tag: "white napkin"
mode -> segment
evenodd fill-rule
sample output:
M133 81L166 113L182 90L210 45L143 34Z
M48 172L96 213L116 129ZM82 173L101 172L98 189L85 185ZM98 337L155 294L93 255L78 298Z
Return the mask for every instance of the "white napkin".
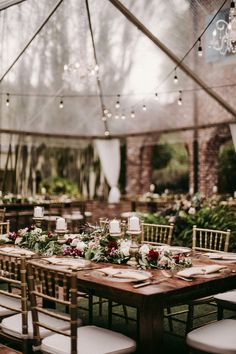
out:
M133 270L125 269L114 268L110 267L105 267L107 268L103 268L99 269L99 272L101 272L109 276L119 278L133 280L137 281L140 280L140 281L148 278L147 274L145 274L141 272ZM151 275L150 276L151 278Z
M236 253L231 253L227 252L217 253L209 252L204 254L209 257L210 259L214 259L231 260L236 261Z
M75 267L84 267L88 266L91 262L89 260L81 259L76 258L76 259L65 258L49 257L50 258L45 258L43 259L50 263L56 265L61 265Z
M0 252L8 253L14 255L34 255L35 253L29 250L21 248L9 247L1 247L0 250Z
M194 277L199 275L201 276L203 275L215 273L227 267L223 265L208 265L206 266L199 266L187 268L183 270L178 272L177 275L185 277L190 277L188 278Z

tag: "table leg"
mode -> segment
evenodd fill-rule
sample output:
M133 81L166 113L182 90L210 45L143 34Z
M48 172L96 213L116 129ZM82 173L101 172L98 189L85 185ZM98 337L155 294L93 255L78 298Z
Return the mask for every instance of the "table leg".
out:
M152 354L160 354L164 353L163 345L164 339L164 309L162 304L153 302L153 301L148 300L143 303L141 308L139 308L139 353Z

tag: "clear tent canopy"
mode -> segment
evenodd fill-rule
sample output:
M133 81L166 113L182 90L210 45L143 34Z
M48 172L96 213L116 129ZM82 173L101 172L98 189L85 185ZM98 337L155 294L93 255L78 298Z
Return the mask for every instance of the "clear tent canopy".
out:
M89 19L85 0L63 0L32 42L1 82L1 110L0 127L3 131L28 132L86 138L95 137L104 137L104 133L107 128L111 137L154 132L163 132L194 127L194 99L205 96L211 107L217 107L219 114L213 114L214 109L209 110L208 118L198 118L199 125L216 123L233 120L233 116L211 97L159 48L135 26L108 0L88 0L92 32L89 28ZM236 69L229 75L222 77L219 73L221 66L227 61L234 63L235 55L222 56L209 47L215 20L202 35L212 18L223 4L222 12L229 9L230 1L216 0L123 0L122 4L180 60L192 49L182 62L225 100L230 96L230 105L235 106L234 86L232 80ZM0 37L0 76L1 78L59 0L40 0L12 1L4 0L0 2ZM200 37L204 53L203 59L197 56L198 44L193 45ZM178 84L173 83L174 75L178 75ZM182 105L176 105L181 93ZM104 107L110 113L104 118ZM96 55L94 55L93 38ZM9 101L8 107L5 100Z

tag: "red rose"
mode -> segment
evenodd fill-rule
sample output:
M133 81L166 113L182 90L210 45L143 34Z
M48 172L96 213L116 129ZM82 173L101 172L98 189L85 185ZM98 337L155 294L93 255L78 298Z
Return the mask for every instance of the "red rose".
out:
M147 255L147 256L150 260L151 261L157 261L159 257L159 252L155 250L150 250Z

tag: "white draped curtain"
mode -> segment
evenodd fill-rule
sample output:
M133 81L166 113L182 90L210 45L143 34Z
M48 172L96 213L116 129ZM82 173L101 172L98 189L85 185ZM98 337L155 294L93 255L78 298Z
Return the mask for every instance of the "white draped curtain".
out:
M236 124L230 124L230 129L231 133L234 146L235 150L236 153Z
M118 203L120 200L120 191L118 186L118 182L120 173L120 164L121 160L120 147L120 143L119 139L114 139L104 140L96 139L95 143L101 163L102 169L110 188L111 188L109 193L108 200L109 203Z

